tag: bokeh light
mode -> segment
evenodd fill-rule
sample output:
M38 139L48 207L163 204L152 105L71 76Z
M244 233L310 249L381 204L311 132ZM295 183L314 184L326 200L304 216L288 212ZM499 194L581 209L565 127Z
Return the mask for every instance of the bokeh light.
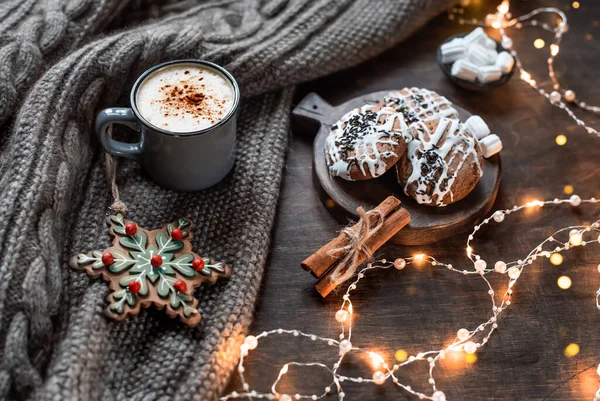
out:
M561 134L557 136L556 136L555 140L557 145L562 146L564 146L567 142L567 138L565 135Z
M550 262L554 265L557 266L563 263L563 256L559 253L553 253L550 258Z
M408 358L408 354L406 350L400 349L395 352L395 359L399 362L403 362Z
M558 287L564 290L568 289L570 288L572 284L572 280L567 276L562 276L558 278L557 283Z
M535 48L540 49L542 49L545 45L545 41L543 39L539 38L537 38L536 40L535 38L534 44L533 42Z
M563 190L565 194L570 195L574 192L574 189L572 185L565 185Z
M575 356L580 352L580 348L578 344L574 343L571 343L566 347L564 351L564 355L568 358L574 357Z

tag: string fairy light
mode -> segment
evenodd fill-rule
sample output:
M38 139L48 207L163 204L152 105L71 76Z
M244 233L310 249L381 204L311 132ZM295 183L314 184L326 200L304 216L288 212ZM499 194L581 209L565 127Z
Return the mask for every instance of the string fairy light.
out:
M562 11L553 7L546 7L538 8L517 18L512 18L510 12L510 0L503 0L497 8L497 13L487 15L484 21L463 18L464 8L457 6L450 9L448 17L452 21L457 20L460 25L471 24L496 29L502 38L501 43L514 56L520 79L528 84L541 95L547 99L549 103L563 110L575 121L577 125L583 127L590 134L600 137L600 133L594 128L588 125L572 111L569 105L576 106L584 110L600 114L600 107L590 105L579 99L574 91L563 87L559 81L554 69L554 62L560 51L560 44L564 35L568 30L567 15ZM553 40L549 47L549 56L547 60L548 70L548 75L552 83L552 90L548 91L541 87L528 71L524 68L518 53L513 47L513 41L505 31L510 28L521 30L526 27L539 27L554 34ZM544 14L551 14L557 17L555 27L534 18ZM543 39L539 38L534 41L534 47L538 49L544 48L546 43ZM580 3L574 2L573 7L578 8Z
M457 269L451 264L441 262L429 255L421 253L391 261L383 259L367 264L357 275L342 297L342 303L334 318L342 326L338 339L330 338L295 330L286 330L281 328L247 336L240 348L240 358L237 370L241 381L243 392L234 391L221 397L221 401L242 398L286 401L299 400L318 400L335 393L341 401L347 396L342 387L344 382L384 385L388 381L421 400L446 401L446 394L437 387L434 373L438 363L454 352L464 352L476 359L475 354L487 343L499 325L501 314L510 306L516 284L525 269L539 259L546 258L551 259L570 249L600 243L600 219L591 224L563 227L539 243L524 258L513 261L497 261L490 265L475 251L471 243L482 228L491 223L503 223L508 216L530 208L545 208L567 204L574 208L587 204L599 204L600 200L594 198L582 199L576 194L569 198L544 201L534 200L519 206L496 211L473 228L467 238L465 252L472 265L472 269ZM396 357L397 363L390 364L376 350L355 346L359 343L352 336L354 307L350 295L373 270L394 268L401 270L412 264L428 265L463 275L475 275L484 280L491 300L491 315L474 328L460 328L451 343L443 348L419 352L413 355L403 354ZM291 361L283 364L270 392L260 392L251 388L246 379L244 363L249 352L257 349L259 342L276 335L300 337L324 343L333 348L339 359L331 366L319 361L305 362ZM319 367L332 379L330 383L321 394L287 394L278 392L278 385L291 367ZM432 389L427 393L414 389L409 385L400 382L397 373L402 368L415 363L426 363L428 367L427 381ZM363 354L370 360L372 371L362 376L352 377L341 374L339 370L342 361L351 353ZM508 285L503 293L494 289L487 277L491 274L508 276ZM579 354L579 345L571 344L565 350L565 355L571 357ZM600 287L596 293L596 306L600 311ZM592 400L600 401L600 387Z

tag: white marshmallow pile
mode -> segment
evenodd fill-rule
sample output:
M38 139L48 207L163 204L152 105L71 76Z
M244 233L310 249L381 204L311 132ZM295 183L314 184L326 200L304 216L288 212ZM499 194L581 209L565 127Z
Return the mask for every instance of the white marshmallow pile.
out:
M474 135L478 140L482 150L484 158L488 158L498 153L502 150L502 143L500 138L496 135L492 134L488 126L480 116L475 115L470 117L465 121L464 125L468 132Z
M444 64L453 63L451 70L451 74L456 77L465 80L473 82L478 81L482 83L488 83L497 81L505 74L511 71L514 66L514 59L512 55L505 51L498 53L496 50L496 42L487 36L484 30L479 27L462 38L456 38L442 45L441 50L442 61Z

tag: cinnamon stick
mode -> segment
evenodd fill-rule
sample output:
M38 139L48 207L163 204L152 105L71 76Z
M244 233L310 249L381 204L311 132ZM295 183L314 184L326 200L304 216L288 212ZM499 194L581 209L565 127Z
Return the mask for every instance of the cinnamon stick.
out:
M372 252L376 251L399 231L410 222L410 215L405 209L401 208L389 215L384 221L380 229L368 239L366 245ZM315 287L321 296L325 297L337 287L337 283L333 282L330 278L337 266L333 266L324 274L320 278L315 285ZM367 257L364 253L360 253L356 263L356 267L365 262Z
M320 278L328 269L338 261L338 258L329 254L330 250L345 247L348 243L348 238L345 233L340 233L337 237L325 245L313 254L304 260L301 264L302 268L312 273L316 278ZM384 218L396 209L402 202L393 196L389 196L374 209L382 213ZM358 223L350 228L355 232L358 230L359 226ZM369 227L372 227L375 222L373 217L369 223Z

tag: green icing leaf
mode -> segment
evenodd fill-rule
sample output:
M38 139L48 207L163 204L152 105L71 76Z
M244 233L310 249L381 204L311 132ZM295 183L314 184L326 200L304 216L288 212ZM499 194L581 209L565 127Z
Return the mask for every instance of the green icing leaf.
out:
M188 220L184 218L180 217L178 220L178 227L182 229L185 228L189 227L191 224L192 223Z
M127 235L124 227L120 226L113 226L113 231L118 234L123 235Z
M136 263L136 261L129 258L128 255L121 252L117 250L111 252L115 259L115 261L109 268L110 271L114 273L120 273L122 272L132 265Z
M168 224L167 226L167 230L169 234L170 234L175 227L173 224Z
M188 317L196 311L197 311L196 309L191 307L187 305L184 305L184 316Z
M167 276L163 274L159 274L160 278L159 283L157 287L157 293L158 293L160 297L164 298L168 296L170 292L175 292L173 286L176 280L176 278Z
M170 300L170 304L173 309L175 309L179 307L181 303L181 299L178 297L176 293L173 293L171 296Z
M119 314L122 314L124 309L122 301L112 303L109 307L110 309L111 310Z
M110 216L110 220L118 225L122 226L123 227L125 226L124 221L123 215L119 214L115 215Z
M102 254L98 251L93 251L92 256L85 254L79 254L77 257L77 263L80 265L87 265L91 263L93 263L92 267L94 268L98 268L103 266L102 259L101 261L101 256Z
M136 299L134 295L128 291L124 289L113 292L113 297L116 301L110 304L109 309L121 315L124 311L124 303L127 303L130 307L134 307L136 303Z
M119 240L120 244L128 248L138 250L144 252L147 242L147 234L143 231L138 231L135 236L124 237Z
M205 266L199 273L205 276L209 277L211 276L213 271L216 271L222 274L225 270L224 264L222 262L218 262L211 264L210 263L210 259L208 258L203 258L204 262L205 262Z
M173 267L177 271L184 276L189 277L194 277L195 272L191 265L191 261L193 260L194 256L191 254L184 254L172 262L166 263L164 265Z
M159 232L156 236L156 243L159 249L159 254L164 255L169 252L173 252L183 248L184 245L182 241L177 241L173 240L169 237L163 232Z

